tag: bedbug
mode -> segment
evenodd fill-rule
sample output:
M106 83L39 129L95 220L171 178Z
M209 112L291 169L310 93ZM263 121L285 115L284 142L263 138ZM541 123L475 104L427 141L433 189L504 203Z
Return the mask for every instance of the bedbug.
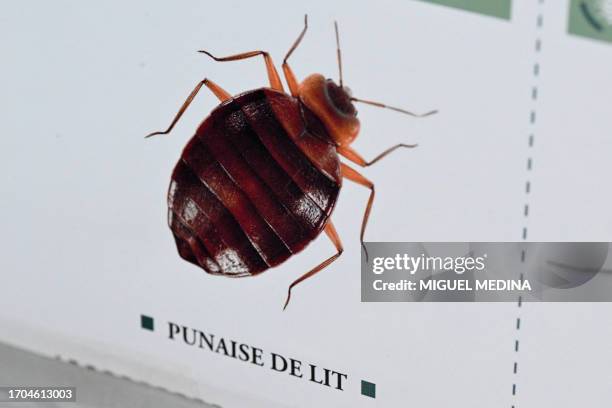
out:
M231 277L253 276L280 264L303 249L324 230L337 252L298 278L289 286L284 308L288 305L293 287L322 270L336 260L343 253L343 245L330 219L344 178L370 189L370 193L361 225L360 240L367 257L367 252L363 240L375 193L374 184L354 169L339 160L339 155L362 167L374 164L398 148L417 145L396 144L369 161L349 146L359 134L360 124L353 102L360 102L401 112L416 117L430 116L436 110L420 115L380 103L356 98L343 83L341 54L337 22L335 28L339 77L338 84L320 74L312 74L299 83L288 63L289 58L301 42L308 28L308 21L305 15L304 27L284 58L282 68L290 93L286 93L269 52L253 51L220 58L204 50L199 51L218 61L233 61L262 56L265 64L270 86L232 96L208 78L200 81L189 95L166 130L150 133L147 137L170 132L203 86L207 87L221 102L199 126L185 148L172 174L168 195L168 223L173 233L179 254L183 259L200 267L209 273Z

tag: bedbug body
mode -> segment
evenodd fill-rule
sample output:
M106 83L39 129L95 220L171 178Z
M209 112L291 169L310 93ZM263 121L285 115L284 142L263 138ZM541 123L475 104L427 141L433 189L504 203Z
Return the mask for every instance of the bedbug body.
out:
M169 220L181 257L211 273L237 277L257 274L279 264L300 251L324 229L335 205L342 181L336 147L324 127L312 112L296 98L269 88L263 88L241 94L222 103L204 120L187 146L173 172L168 196Z
M413 147L417 145L398 144L384 151L369 162L350 146L359 133L360 126L354 101L391 109L414 116L428 116L436 111L420 115L372 101L355 98L342 82L342 68L337 26L336 31L337 53L340 76L339 84L318 74L312 74L299 83L288 64L288 59L301 41L307 29L307 18L304 28L284 59L282 68L290 93L286 93L269 53L256 50L219 59L206 51L201 51L217 61L232 61L262 56L266 66L270 86L232 96L208 78L200 81L188 97L167 129L147 135L167 134L171 131L202 87L207 87L221 102L200 125L184 150L172 174L168 195L168 221L181 257L209 273L231 277L252 276L278 265L303 249L323 231L335 246L337 252L298 278L290 285L285 307L288 303L294 286L322 270L338 258L343 251L343 246L330 218L344 178L370 189L370 194L362 221L360 239L367 258L367 251L363 242L365 230L374 198L374 184L351 167L340 161L340 155L363 168L373 164L400 147Z

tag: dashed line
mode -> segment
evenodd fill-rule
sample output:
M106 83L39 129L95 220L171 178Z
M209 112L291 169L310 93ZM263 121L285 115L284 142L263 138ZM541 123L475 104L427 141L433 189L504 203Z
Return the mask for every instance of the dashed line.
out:
M543 25L542 5L545 0L539 0L539 9L536 21L537 32L534 47L536 59L533 65L532 70L534 84L531 89L531 100L535 103L539 97L539 92L537 84L537 80L541 72L541 68L540 64L537 60L542 49L542 41L540 37L540 30ZM535 135L533 129L537 120L536 110L534 106L529 113L529 123L532 128L528 138L528 146L529 152L527 156L526 168L528 175L525 184L525 199L527 200L531 191L531 187L530 176L532 172L534 164L533 157L531 153L535 140ZM525 224L522 228L522 240L526 241L528 237L527 219L530 213L529 201L526 201L523 207L523 213L525 220ZM522 321L520 314L516 319L514 350L515 354L518 354L520 347L520 339L519 335ZM512 396L516 398L517 392L517 383L516 377L512 384ZM513 363L513 374L518 375L518 355ZM526 250L522 249L520 257L521 264L525 264L526 258ZM523 300L521 295L517 300L517 308L521 309ZM521 271L520 276L521 283L524 279L524 275ZM512 403L510 408L516 408L516 404Z

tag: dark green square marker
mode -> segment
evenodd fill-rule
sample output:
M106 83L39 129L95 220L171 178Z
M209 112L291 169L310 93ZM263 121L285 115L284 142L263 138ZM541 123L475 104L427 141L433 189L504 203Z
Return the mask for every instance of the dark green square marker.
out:
M366 381L362 380L361 383L361 394L372 398L376 398L376 384Z
M147 330L154 331L154 319L151 317L145 315L141 315L141 326L142 328Z

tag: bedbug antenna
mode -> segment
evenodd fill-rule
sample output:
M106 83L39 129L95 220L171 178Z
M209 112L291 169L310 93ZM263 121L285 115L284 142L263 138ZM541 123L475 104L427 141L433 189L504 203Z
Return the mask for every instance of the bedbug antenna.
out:
M421 114L417 114L400 108L389 106L385 104L378 102L351 97L351 101L363 103L371 105L378 107L385 108L392 110L409 115L415 117L421 118L433 115L439 112L438 110L434 110Z
M337 57L339 73L339 86L342 87L343 85L342 64L341 53L339 35L338 25L337 21L334 21L335 34L336 38L337 52Z
M308 16L309 15L305 14L304 19L304 27L302 31L289 50L284 58L283 63L284 64L286 64L288 59L301 42L307 30L308 26Z

